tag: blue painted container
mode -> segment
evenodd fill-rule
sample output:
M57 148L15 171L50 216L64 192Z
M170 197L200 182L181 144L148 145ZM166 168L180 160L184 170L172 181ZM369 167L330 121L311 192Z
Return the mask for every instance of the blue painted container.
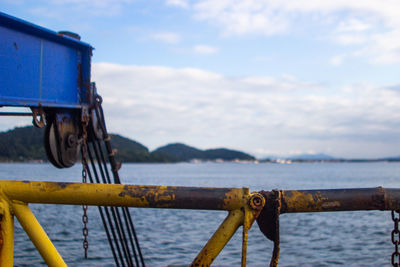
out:
M71 37L60 34L0 12L0 106L39 107L74 108L80 108L89 104L91 98L90 87L92 46Z

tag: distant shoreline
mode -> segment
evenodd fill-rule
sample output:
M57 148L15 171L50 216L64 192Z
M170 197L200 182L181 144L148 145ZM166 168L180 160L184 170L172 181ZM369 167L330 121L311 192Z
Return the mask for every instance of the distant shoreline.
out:
M226 163L249 164L316 164L314 163L322 164L345 163L399 163L400 160L384 160L376 159L378 160L360 159L351 159L349 160L256 160L252 161L230 160L204 160L167 162L144 162L132 161L122 162L122 164L177 164L181 163L196 164L213 163L217 164ZM14 164L18 163L35 164L52 164L48 161L44 160L0 160L0 164Z
M263 163L289 164L294 163L360 163L383 162L400 162L400 156L389 156L370 159L366 158L346 158L336 157L322 153L314 154L301 154L289 156L283 156L267 155L263 158L257 158L252 155L242 151L224 148L201 149L181 143L171 143L151 151L147 147L136 141L117 134L110 134L112 147L118 151L115 155L116 160L120 162L131 163L166 163L189 162L195 163L206 162L214 162ZM41 163L48 162L43 143L44 137L44 130L31 126L17 127L6 132L0 132L0 162L9 163L14 162Z

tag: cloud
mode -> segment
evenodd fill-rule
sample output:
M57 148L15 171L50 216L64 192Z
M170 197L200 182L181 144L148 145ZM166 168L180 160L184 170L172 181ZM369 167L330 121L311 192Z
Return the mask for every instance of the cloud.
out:
M371 63L392 63L400 61L400 42L398 42L400 30L400 1L386 0L381 1L373 0L360 1L328 0L323 1L317 0L301 1L293 0L285 1L263 0L226 0L222 1L202 0L193 5L194 17L201 21L205 21L220 28L223 36L242 35L259 35L270 36L280 34L301 33L303 28L314 28L320 36L329 36L340 45L349 46L358 45L355 49L355 55L368 57Z
M340 32L362 32L367 30L371 28L372 26L369 24L358 19L354 18L351 18L346 21L341 21L338 26L338 29L336 29Z
M180 35L175 33L169 32L159 32L161 33L156 33L152 35L151 34L151 38L157 41L158 41L169 44L175 44L179 43L181 39Z
M329 153L340 156L382 156L398 154L400 127L400 91L392 89L400 86L383 87L366 84L354 84L338 89L332 94L333 88L296 79L290 76L274 77L227 77L223 75L198 69L188 68L179 69L157 66L128 66L106 63L94 63L93 68L93 75L100 93L103 97L107 121L110 131L117 132L135 139L153 148L171 142L179 141L203 148L224 146L256 153L267 151L271 154L287 154L293 151L313 151Z
M342 45L353 45L362 44L366 43L368 39L367 38L365 35L359 35L348 33L346 34L339 34L334 37L335 41L338 43Z
M166 0L166 4L172 6L176 6L182 8L188 8L188 6L189 6L187 1L185 0Z
M343 62L346 56L344 55L337 55L333 57L330 60L330 64L334 66L338 66L342 65Z
M218 51L218 49L214 47L206 45L196 45L193 47L193 51L199 54L204 54L208 55L217 53Z

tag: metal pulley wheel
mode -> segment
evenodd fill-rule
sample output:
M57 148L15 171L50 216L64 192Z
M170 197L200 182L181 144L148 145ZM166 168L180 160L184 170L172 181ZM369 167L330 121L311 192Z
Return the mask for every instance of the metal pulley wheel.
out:
M64 113L58 113L51 119L47 122L45 130L44 141L45 148L47 156L49 160L55 167L60 168L70 167L74 165L78 158L80 146L79 137L79 128L75 121L70 114Z
M103 113L100 107L101 107L102 100L101 96L97 95L95 99L96 103L95 102L94 108L91 109L90 113L90 117L91 121L90 125L95 139L99 140L103 140L104 138L104 129L105 125L104 120Z

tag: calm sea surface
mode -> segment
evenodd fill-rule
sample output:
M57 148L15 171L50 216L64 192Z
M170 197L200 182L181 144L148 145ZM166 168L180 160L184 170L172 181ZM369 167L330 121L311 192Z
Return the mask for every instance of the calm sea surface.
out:
M124 164L120 173L123 183L150 185L205 186L224 187L248 187L253 191L259 190L284 189L311 189L373 187L379 186L400 188L400 163L370 163L292 164L288 165L272 164L256 164L214 163L192 164L181 164ZM279 266L389 266L393 246L390 241L390 233L393 226L389 212L375 211L361 211L357 212L343 212L304 214L285 214L281 216L281 254ZM164 266L174 264L189 264L226 216L226 211L202 211L180 210L142 209L131 208L131 211L147 266ZM82 210L81 206L64 206L31 204L30 206L59 251L69 266L113 266L113 260L96 207L89 207L89 260L83 260L81 222ZM76 182L81 180L81 166L75 166L69 169L59 170L47 164L0 164L0 179L36 180ZM272 250L272 243L263 236L255 223L249 234L248 255L248 266L267 266ZM39 266L44 264L40 256L18 223L16 223L15 240L15 266ZM215 261L215 266L240 266L241 231L238 231Z

